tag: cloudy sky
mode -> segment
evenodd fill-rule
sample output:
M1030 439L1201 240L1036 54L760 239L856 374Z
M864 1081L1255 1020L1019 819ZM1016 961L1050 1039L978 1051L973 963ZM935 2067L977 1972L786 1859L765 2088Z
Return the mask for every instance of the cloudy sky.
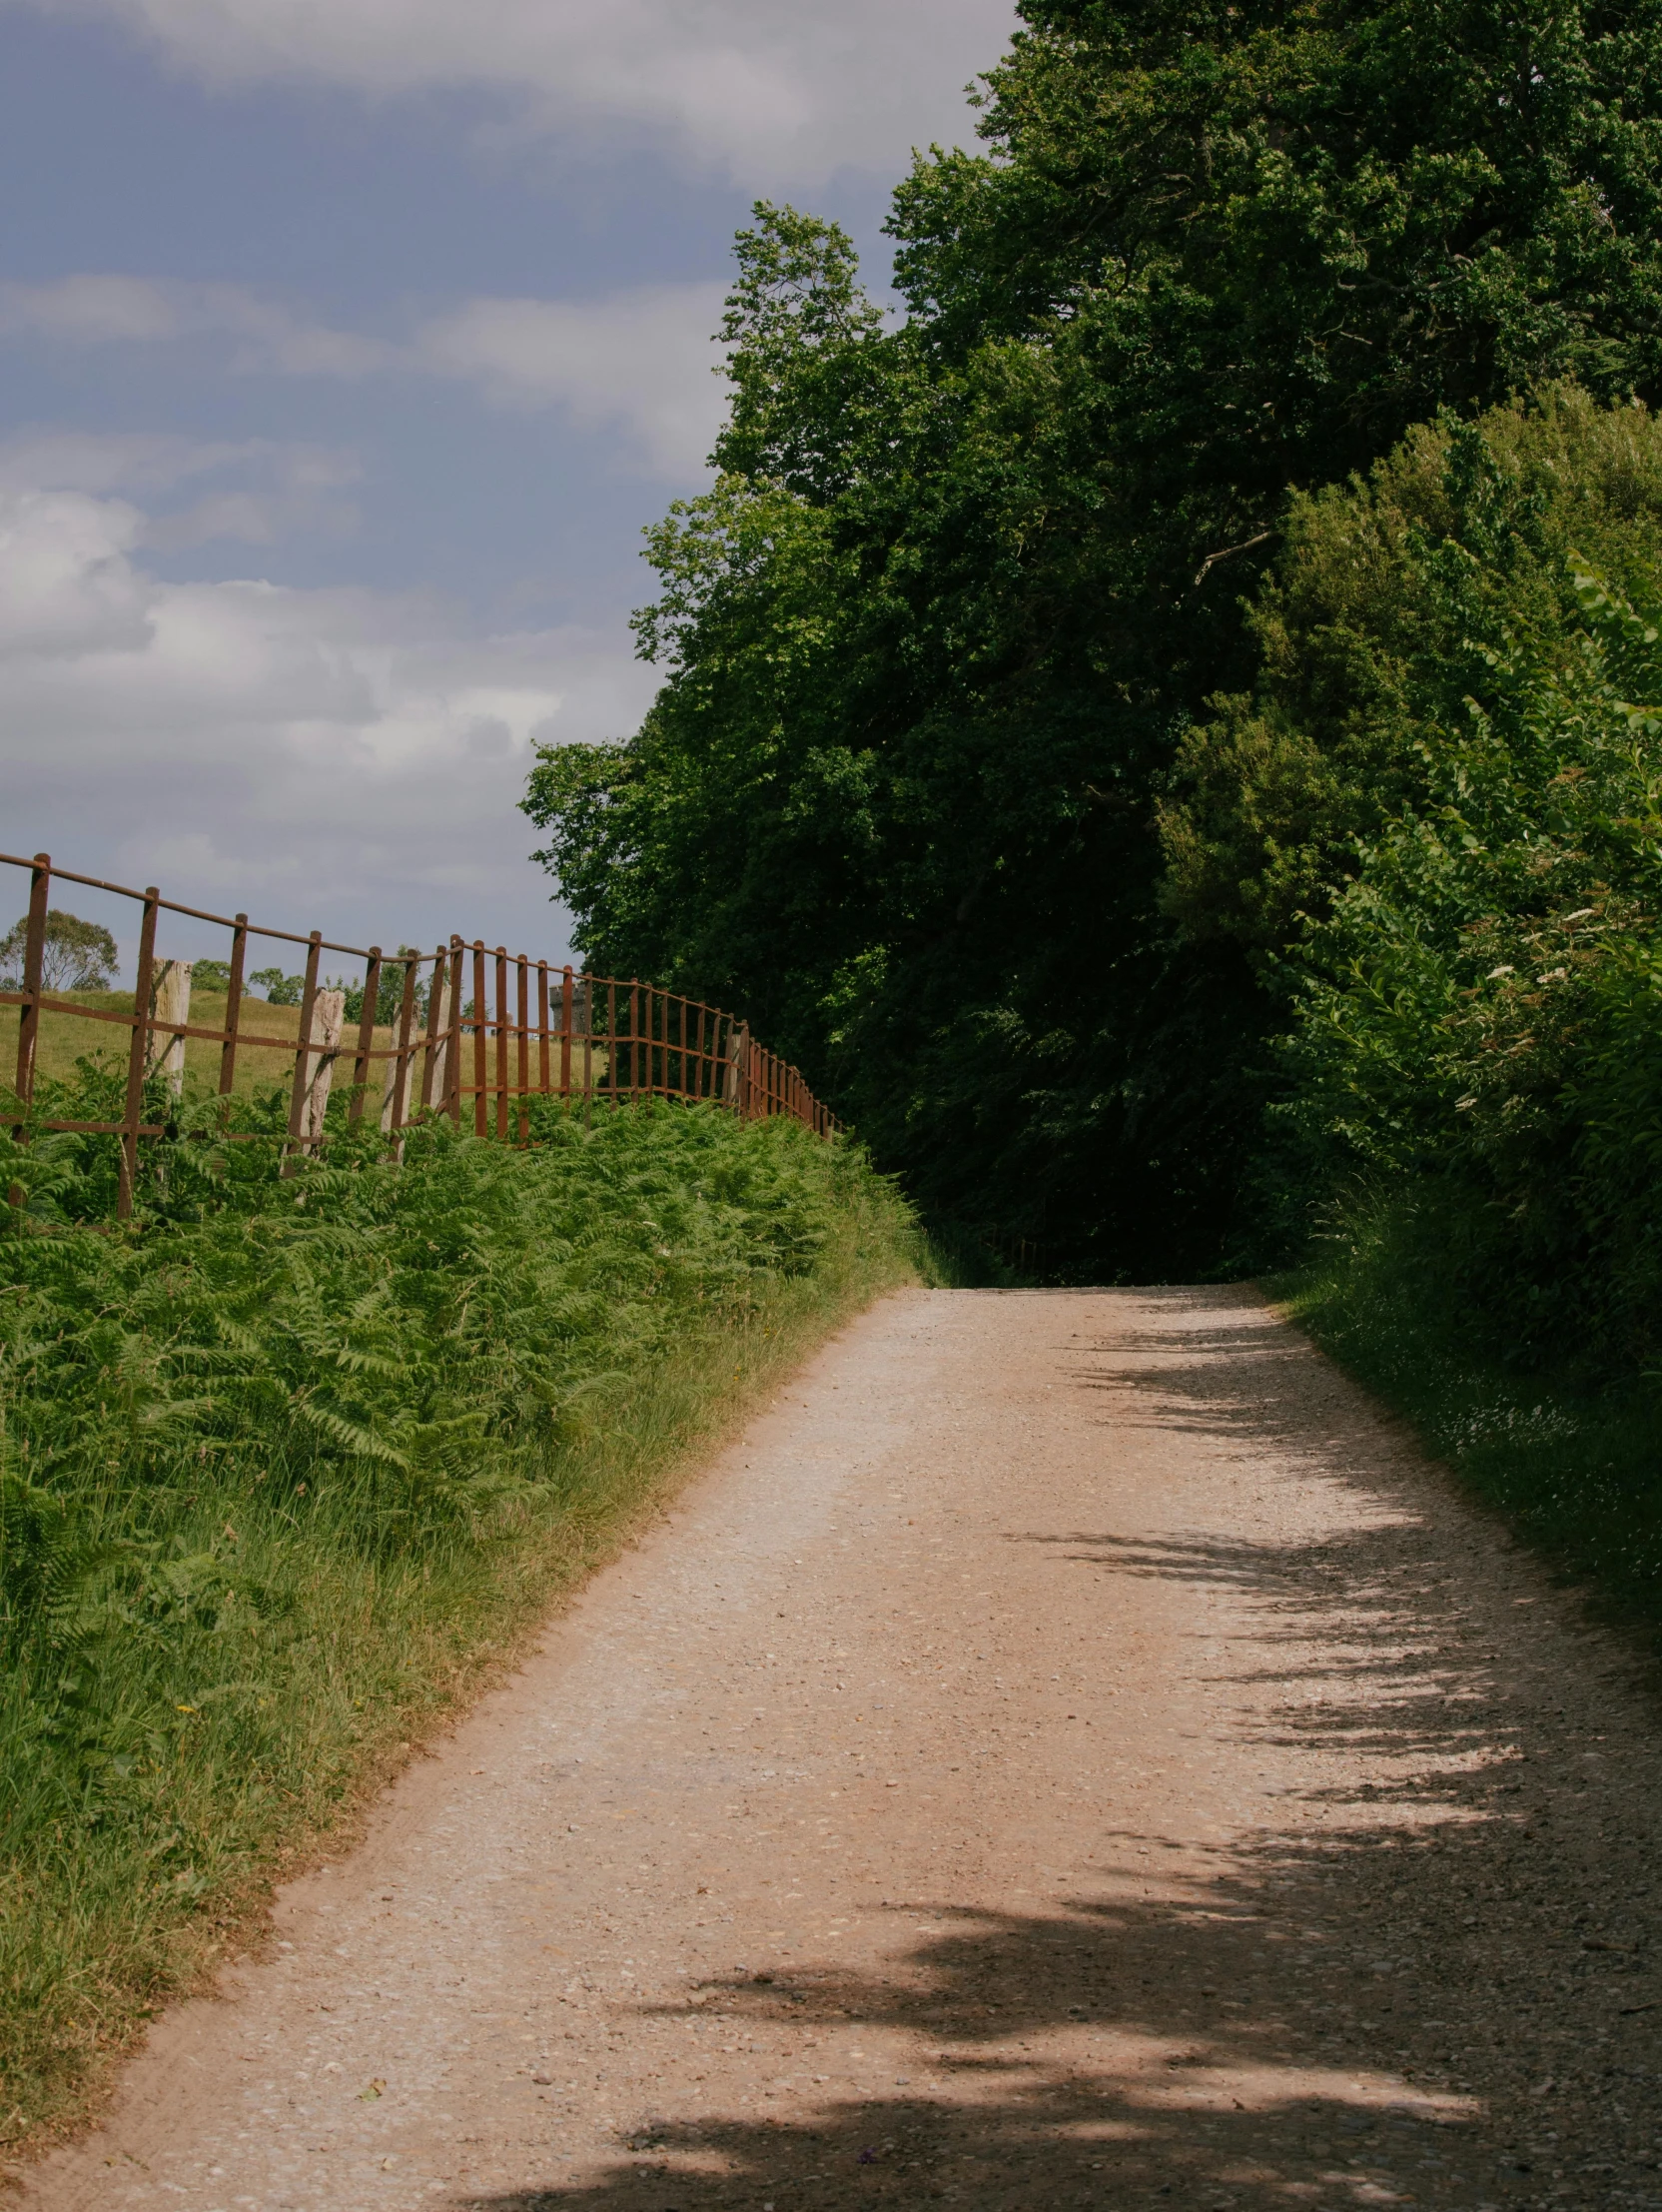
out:
M633 660L625 616L650 587L638 535L672 497L697 489L723 398L713 345L732 237L755 196L787 198L847 223L881 282L886 197L915 143L971 141L965 83L999 56L1012 24L1002 0L0 0L0 850L48 849L66 866L356 941L434 941L455 928L539 953L564 949L516 802L532 741L627 733L652 692L653 673Z

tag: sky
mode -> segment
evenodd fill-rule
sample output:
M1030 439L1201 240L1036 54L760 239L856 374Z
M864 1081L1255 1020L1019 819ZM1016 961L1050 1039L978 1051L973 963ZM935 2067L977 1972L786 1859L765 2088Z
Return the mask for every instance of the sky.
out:
M634 656L627 614L652 590L640 531L700 485L724 403L715 344L734 234L757 196L789 201L845 223L883 291L887 200L915 145L975 142L966 86L1000 57L1014 23L1006 0L0 0L0 846L205 907L356 942L434 944L452 932L560 959L567 929L517 806L534 743L626 736L657 681ZM23 878L1 870L0 934L24 905ZM220 948L175 922L176 956Z

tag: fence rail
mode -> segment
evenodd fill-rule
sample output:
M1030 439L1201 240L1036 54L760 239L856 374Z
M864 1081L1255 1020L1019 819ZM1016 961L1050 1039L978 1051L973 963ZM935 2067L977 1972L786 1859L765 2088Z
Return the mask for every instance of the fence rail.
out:
M218 1093L228 1101L236 1089L239 1056L255 1050L293 1056L285 1152L296 1157L325 1143L325 1115L337 1064L352 1058L349 1123L361 1122L372 1093L380 1094L380 1126L394 1143L419 1115L440 1114L482 1136L529 1143L529 1099L548 1096L614 1106L649 1098L713 1102L752 1120L785 1114L826 1136L840 1126L797 1071L752 1038L746 1023L716 1008L640 981L597 976L454 935L430 952L360 947L217 914L55 866L48 855L0 855L0 866L27 872L29 893L18 988L0 977L0 1004L19 1008L14 1097L30 1128L110 1134L120 1139L119 1213L131 1215L142 1141L166 1137L167 1124L145 1119L147 1090L158 1075L182 1098L187 1040L219 1044ZM53 884L74 884L134 902L141 910L132 1010L76 1003L44 986ZM43 1023L58 1016L128 1031L127 1075L122 1119L93 1123L33 1113ZM229 931L222 1024L191 1021L192 962L159 957L156 939L165 914ZM275 1035L243 1026L245 1011L267 1006L248 992L248 950L255 939L306 947L296 1035ZM361 1012L353 1042L345 1040L346 990L320 976L326 952L364 963ZM262 1141L255 1135L225 1130L225 1141Z

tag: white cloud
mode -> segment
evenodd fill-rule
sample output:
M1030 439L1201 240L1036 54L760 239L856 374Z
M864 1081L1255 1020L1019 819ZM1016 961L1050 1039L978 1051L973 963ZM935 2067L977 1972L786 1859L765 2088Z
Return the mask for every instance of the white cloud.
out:
M372 373L437 376L471 384L495 405L562 409L578 429L618 431L635 461L670 477L683 477L701 468L725 406L713 337L720 323L725 284L694 281L637 288L592 303L485 297L464 301L399 343L332 329L281 301L240 286L178 284L124 276L76 275L38 286L0 286L0 334L77 347L226 343L234 369L275 375L360 378ZM159 483L170 468L207 470L256 451L255 447L194 449L188 461L167 441L84 441L90 488L110 489L129 480L111 470L136 469L145 483ZM230 534L266 543L273 529L233 527ZM60 458L70 466L83 465L66 442Z
M547 884L524 860L535 834L515 809L535 739L623 734L639 719L654 679L630 657L627 640L571 630L481 636L434 599L355 589L297 590L258 580L173 584L146 572L137 550L148 532L143 512L126 501L35 490L0 495L0 773L12 842L52 849L65 864L131 881L160 881L171 896L248 909L269 922L388 942L465 932L534 939L525 949L557 951L560 925L546 911Z
M100 493L167 491L201 475L252 459L267 449L255 442L207 442L172 434L93 433L52 429L18 432L0 444L0 492L48 490Z
M0 496L0 652L50 664L91 652L144 650L152 641L149 598L125 555L141 534L142 517L125 503L96 501L83 495L36 491Z
M893 171L915 143L966 142L972 121L961 88L997 59L1015 23L1011 0L11 0L51 16L96 15L123 25L200 80L223 87L270 79L316 79L386 97L459 86L496 92L518 128L540 134L603 134L614 144L621 126L656 139L690 163L765 189L820 182L844 164Z
M697 470L713 442L725 404L712 339L720 323L725 285L693 283L640 288L597 303L552 302L532 299L476 299L430 324L416 337L416 358L426 369L472 382L497 403L530 407L559 406L579 429L620 428L647 464L671 476Z
M220 539L267 546L299 530L340 536L357 527L358 509L343 495L363 474L356 455L306 444L270 441L214 442L160 434L104 434L45 430L19 433L0 443L0 495L48 492L161 496L200 487L200 496L186 506L140 516L132 543L172 553ZM232 480L203 488L202 479Z
M232 341L232 365L239 369L297 375L361 377L388 365L390 350L375 339L313 323L278 300L238 285L168 281L122 275L79 274L38 285L0 285L0 334L23 335L77 344L162 343L218 337Z

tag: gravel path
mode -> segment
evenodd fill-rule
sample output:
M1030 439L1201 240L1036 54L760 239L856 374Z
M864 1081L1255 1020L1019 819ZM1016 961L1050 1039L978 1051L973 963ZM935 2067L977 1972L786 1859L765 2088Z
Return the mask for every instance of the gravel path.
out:
M1053 2207L1662 2206L1662 1981L1655 1971L1659 1727L1627 1661L1350 1387L1246 1292L901 1293L849 1328L555 1626L521 1672L394 1787L353 1857L283 1892L272 1953L158 2026L101 2131L33 2172L23 2197L38 2212L193 2207L205 2212L401 2212L476 2205L490 2212L793 2212L864 2204Z

